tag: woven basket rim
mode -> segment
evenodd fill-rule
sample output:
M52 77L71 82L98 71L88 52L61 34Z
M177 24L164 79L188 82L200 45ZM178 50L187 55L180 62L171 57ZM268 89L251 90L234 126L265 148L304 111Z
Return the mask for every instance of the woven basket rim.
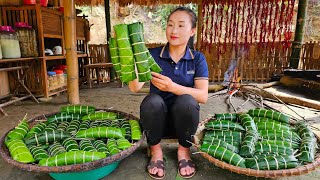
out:
M313 163L309 163L302 166L299 166L295 168L290 169L276 170L258 170L247 168L238 167L227 163L218 159L215 158L208 154L202 151L201 155L210 162L223 169L227 169L228 170L239 174L243 174L249 176L261 177L268 178L276 178L281 177L296 176L309 173L309 172L313 171L320 166L320 152L316 152L318 156ZM208 118L200 122L196 133L194 137L195 137L195 143L199 151L200 151L200 142L201 138L199 138L203 132L204 124L210 120L212 119L212 117L208 117ZM315 134L319 144L320 138Z
M0 154L5 161L10 164L20 169L25 170L32 172L52 173L73 172L81 172L90 170L105 166L121 160L127 157L131 154L141 145L145 138L145 134L143 131L142 137L139 141L135 142L131 147L116 154L102 159L80 164L71 165L63 166L55 166L51 167L47 166L39 166L36 164L24 164L12 159L8 150L4 143L5 138L10 131L15 128L12 128L3 135L0 140ZM123 116L126 120L133 119L139 121L139 118L127 113L116 110L107 109L101 108L96 108L96 111L114 112L119 114ZM50 113L35 117L28 121L28 125L29 124L35 123L36 120L47 119L44 117L49 117L60 112L56 112L54 113Z

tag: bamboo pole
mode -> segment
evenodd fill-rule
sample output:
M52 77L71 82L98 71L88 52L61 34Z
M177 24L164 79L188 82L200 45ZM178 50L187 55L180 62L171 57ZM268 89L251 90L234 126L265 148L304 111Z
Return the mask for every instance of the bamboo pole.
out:
M251 86L247 86L243 85L245 86L241 86L241 90L245 92L247 92L247 91L256 93L265 98L268 98L276 100L278 98L283 101L283 102L291 104L295 104L311 108L315 109L320 110L320 102L318 101L300 97L295 96L282 92L280 92L275 89L269 89L264 91L260 89ZM273 95L275 95L277 97L276 99ZM270 94L274 94L272 95Z
M311 80L307 80L302 78L295 78L288 76L284 76L280 79L280 83L285 86L289 87L298 88L302 88L308 90L320 92L320 82L315 81Z
M66 62L68 69L67 67L68 81L67 86L68 100L70 104L78 104L80 103L79 96L79 75L78 62L77 55L76 36L75 5L74 0L64 0L64 33L66 52Z
M304 29L306 19L307 15L308 0L299 0L298 9L298 11L296 23L296 27L294 41L292 45L292 50L290 60L290 67L295 68L295 69L298 68L300 58L300 54L302 46L303 41Z
M105 2L105 16L106 24L107 36L107 40L109 40L111 36L111 22L110 7L110 1L108 0L103 1Z
M202 11L202 0L199 0L198 7L198 17L197 32L197 39L196 50L200 51L201 43L201 38L202 28L201 30L203 22Z
M111 37L111 23L110 6L110 0L104 0L105 10L105 15L106 27L107 39L107 43ZM110 77L110 81L114 81L116 78L116 73L114 69L115 68L111 68ZM111 53L108 53L109 59L111 59L110 54ZM108 49L107 50L108 52Z

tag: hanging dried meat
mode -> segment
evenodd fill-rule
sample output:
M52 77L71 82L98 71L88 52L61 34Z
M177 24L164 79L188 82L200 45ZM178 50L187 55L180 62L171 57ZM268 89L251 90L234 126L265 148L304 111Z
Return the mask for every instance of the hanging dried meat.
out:
M289 48L291 45L290 41L292 32L291 27L293 19L294 8L295 0L240 0L236 1L230 0L202 0L202 16L204 17L202 26L201 43L201 49L210 49L213 44L218 45L218 56L226 51L227 44L232 44L236 49L241 42L248 50L249 44L256 43L260 46L263 46L267 43L274 47L275 41L279 41L282 42L284 48Z

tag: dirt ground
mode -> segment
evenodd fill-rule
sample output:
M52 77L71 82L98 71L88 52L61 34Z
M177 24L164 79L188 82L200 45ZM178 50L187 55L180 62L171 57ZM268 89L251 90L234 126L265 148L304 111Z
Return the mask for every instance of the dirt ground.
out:
M80 89L80 96L81 104L92 105L99 108L113 108L117 110L132 114L139 117L139 106L146 94L139 94L131 93L127 87L117 88L115 84L111 83L105 87L90 89ZM0 116L1 125L0 128L0 134L1 136L16 125L24 116L26 112L29 119L40 115L58 111L61 106L67 105L67 94L63 92L60 96L56 96L49 102L44 102L37 104L30 100L23 101L5 108L4 109L9 116ZM131 155L122 161L116 170L104 179L150 179L145 170L148 159L146 155L146 144L145 142ZM256 178L237 174L217 167L210 163L198 153L191 156L198 167L197 172L193 179L197 180L204 179L211 179L214 177L219 180L238 179L258 179ZM6 163L1 158L0 163L0 179L13 180L37 179L42 180L52 178L47 174L23 171ZM226 104L226 96L222 95L214 97L211 97L205 105L201 105L201 120L205 119L212 114L217 113L232 112L232 108ZM167 159L166 170L166 179L177 179L177 167L176 154L177 142L165 141L162 144ZM320 124L320 112L312 111L295 107L293 108L308 119ZM320 179L320 169L306 175L289 178L280 178L283 179L292 179L296 180L301 179L305 180L308 179L313 180ZM241 97L236 97L232 99L234 105L238 106L245 102ZM242 107L244 111L257 106L249 102ZM276 105L284 110L284 106ZM196 152L195 147L191 151Z

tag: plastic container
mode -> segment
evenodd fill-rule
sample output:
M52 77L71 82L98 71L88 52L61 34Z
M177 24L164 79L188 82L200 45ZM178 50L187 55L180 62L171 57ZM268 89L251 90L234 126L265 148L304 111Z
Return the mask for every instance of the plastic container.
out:
M48 0L40 0L41 7L42 6L47 7L48 3Z
M63 13L64 11L64 7L59 7L58 11Z
M60 173L49 173L50 176L55 179L64 180L89 180L87 179L94 180L98 180L103 178L113 172L118 166L120 162L121 161L117 161L115 162L99 168L87 171L79 172Z
M64 70L62 71L66 72L67 66L65 65L56 65L54 68L54 70Z
M67 75L68 74L64 73L64 82L67 83Z
M20 46L21 53L21 57L37 57L38 55L37 45L36 34L35 30L25 22L17 22L15 25L15 30L17 34Z
M36 4L36 0L24 0L24 5L32 5ZM41 6L42 6L46 7L48 3L48 0L40 0L40 2Z
M11 26L0 26L0 44L2 48L2 55L4 59L7 58L20 58L21 56L20 48L19 43L16 32L13 30Z
M54 70L63 70L64 72L64 69L67 69L67 66L65 65L56 65L54 68Z
M49 87L57 86L58 84L58 80L56 74L57 73L53 71L49 71L47 72L48 76L48 83Z
M36 0L24 0L23 3L24 1L24 5L31 5L36 4Z
M55 73L56 71L57 82L58 80L58 85L63 84L64 84L64 75L63 70L54 70Z

